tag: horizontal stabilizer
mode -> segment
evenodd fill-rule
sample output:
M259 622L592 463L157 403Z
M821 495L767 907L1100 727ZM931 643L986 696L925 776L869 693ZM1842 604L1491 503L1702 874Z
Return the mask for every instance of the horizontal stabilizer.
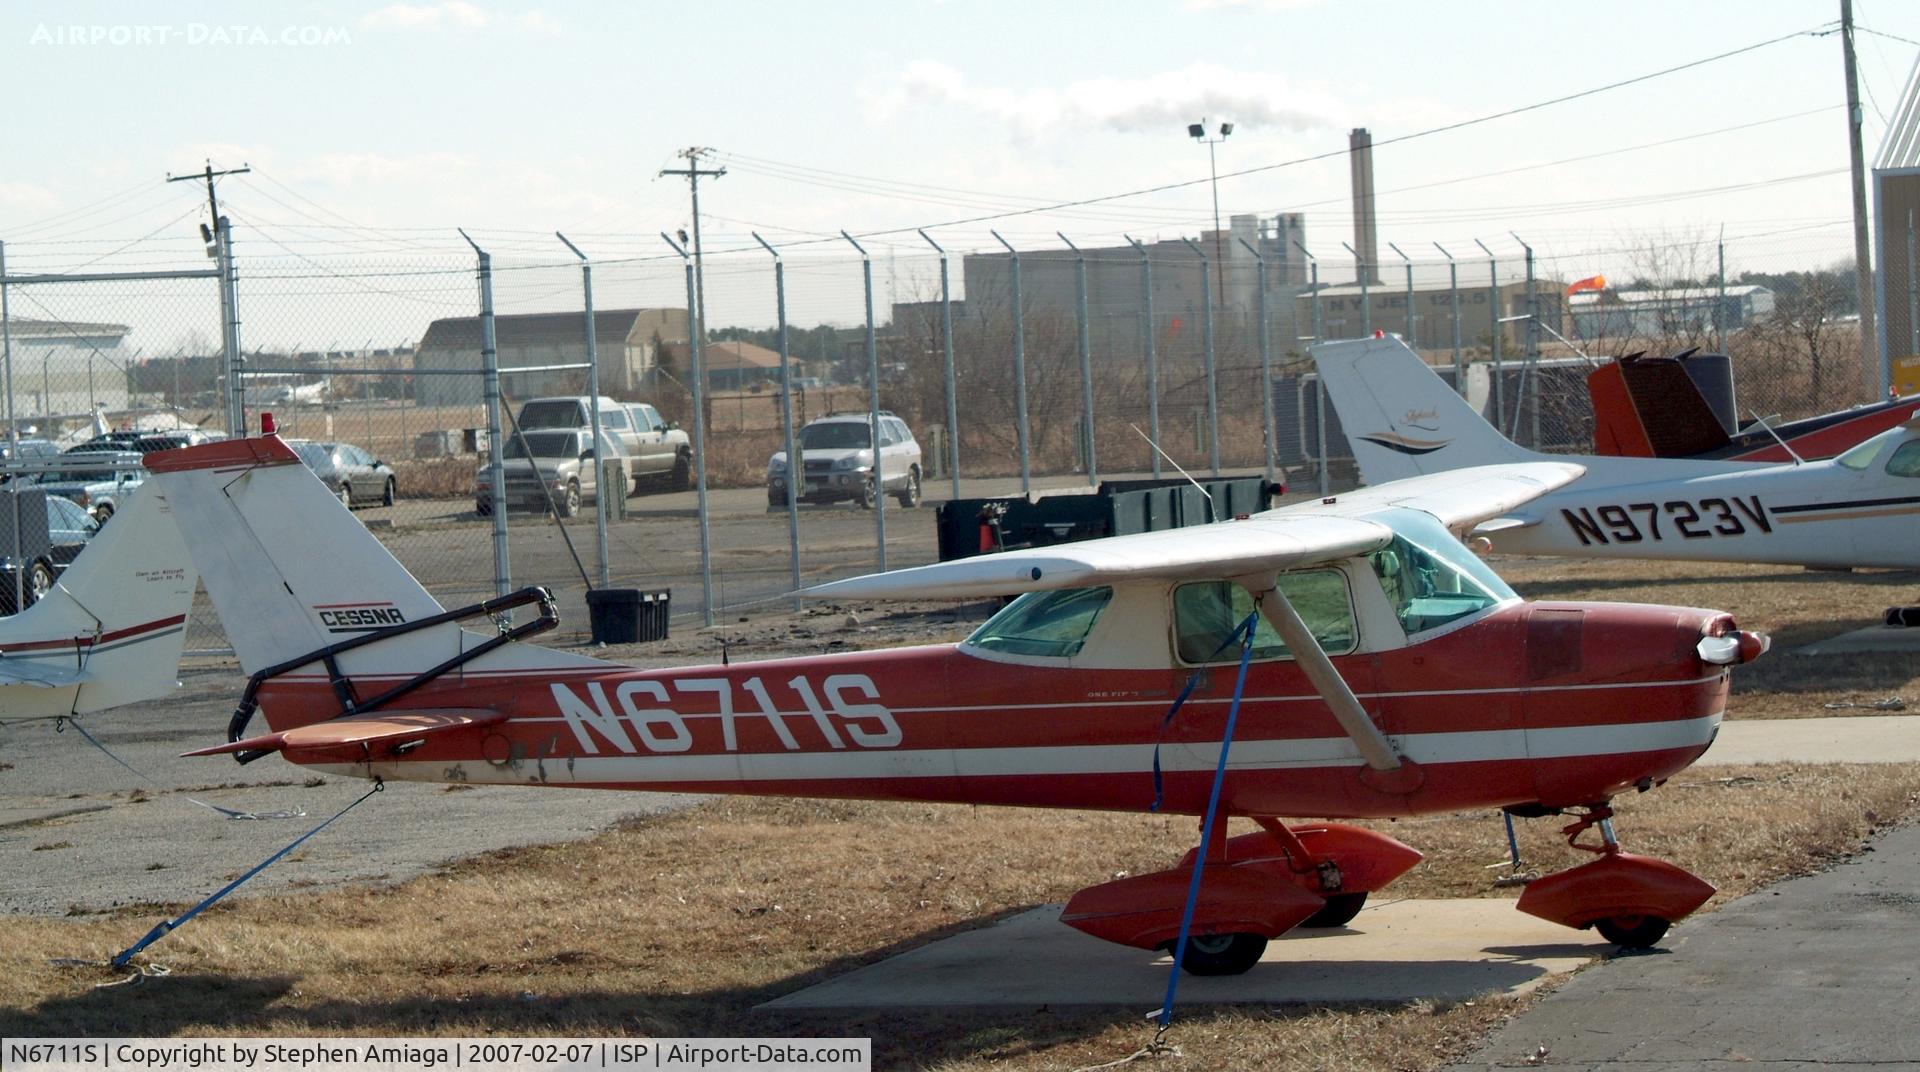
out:
M433 737L474 730L506 720L506 712L484 709L446 709L376 712L315 723L280 732L188 752L185 757L247 752L279 752L289 761L299 763L380 761L401 755Z
M1326 513L1330 506L1346 514L1389 507L1400 507L1428 513L1457 534L1500 517L1541 496L1575 481L1586 472L1583 466L1567 462L1541 461L1480 466L1406 478L1341 494L1330 503L1299 508Z

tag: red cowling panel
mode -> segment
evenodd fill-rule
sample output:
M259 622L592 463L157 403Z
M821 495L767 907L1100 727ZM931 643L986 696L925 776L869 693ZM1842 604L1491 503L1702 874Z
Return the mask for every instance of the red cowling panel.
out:
M1652 445L1635 407L1620 364L1613 362L1595 369L1587 375L1587 384L1594 414L1594 449L1598 455L1608 456L1654 457Z
M1516 906L1520 911L1577 929L1609 916L1648 915L1675 922L1694 912L1713 895L1715 887L1669 862L1625 853L1607 854L1590 863L1529 882Z
M1191 866L1124 878L1081 890L1062 909L1061 921L1096 937L1137 948L1156 949L1176 940L1192 874ZM1325 905L1324 899L1260 869L1209 864L1204 870L1191 934L1256 933L1271 938L1287 932Z
M1225 862L1238 867L1252 867L1293 881L1308 891L1317 894L1371 892L1379 890L1425 859L1421 852L1386 835L1340 822L1289 827L1313 858L1305 861L1292 860L1281 841L1264 830L1234 837L1227 841ZM1337 890L1322 889L1319 863L1330 860L1338 870L1341 881ZM1177 866L1191 868L1196 850L1190 850Z

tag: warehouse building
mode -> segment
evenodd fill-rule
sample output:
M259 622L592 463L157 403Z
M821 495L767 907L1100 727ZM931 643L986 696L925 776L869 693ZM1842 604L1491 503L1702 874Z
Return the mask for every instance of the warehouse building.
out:
M558 394L577 394L584 391L585 369L562 370L551 367L586 364L585 318L581 312L496 315L495 332L503 393L515 400ZM595 335L602 392L634 393L649 386L664 343L684 353L689 335L687 312L679 308L596 310ZM480 317L443 318L432 323L414 351L415 395L418 405L478 405L483 399ZM437 370L465 370L474 375L448 375Z

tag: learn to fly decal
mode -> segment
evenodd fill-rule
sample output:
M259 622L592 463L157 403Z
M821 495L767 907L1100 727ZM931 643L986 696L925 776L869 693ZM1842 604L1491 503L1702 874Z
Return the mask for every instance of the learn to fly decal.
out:
M1367 483L1391 481L1474 466L1556 460L1582 465L1582 477L1480 527L1498 550L1529 554L1733 561L1827 567L1920 568L1920 420L1910 419L1825 460L1769 463L1642 457L1543 455L1511 443L1466 403L1398 338L1385 337L1320 344L1312 352L1323 384L1345 427L1388 429L1350 438L1354 454ZM1422 438L1439 445L1415 452L1382 437L1402 437L1410 414L1421 415Z
M150 455L151 482L170 498L249 681L227 741L194 753L280 759L345 776L437 782L952 802L1201 815L1207 808L1233 709L1232 760L1218 784L1221 811L1242 825L1214 824L1182 967L1206 975L1246 971L1275 937L1297 926L1337 927L1422 856L1413 847L1352 824L1284 817L1395 817L1500 807L1522 816L1570 813L1569 841L1597 832L1591 861L1531 883L1519 908L1630 946L1650 946L1713 891L1677 866L1622 852L1609 820L1615 795L1660 784L1709 748L1726 706L1730 667L1760 655L1767 643L1717 611L1676 606L1524 602L1454 535L1577 479L1581 467L1548 460L1425 477L1213 525L994 554L820 585L809 596L852 599L1016 597L962 643L661 669L637 669L526 642L558 621L551 595L538 587L450 611L433 599L274 434ZM1064 923L1145 951L1174 947L1200 848L1167 868L1092 885L1068 900ZM1249 667L1241 704L1233 697L1241 658Z

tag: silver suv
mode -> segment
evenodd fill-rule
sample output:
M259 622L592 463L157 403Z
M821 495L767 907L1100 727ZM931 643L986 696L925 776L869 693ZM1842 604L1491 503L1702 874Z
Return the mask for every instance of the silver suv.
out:
M784 451L773 453L768 465L767 480L769 508L785 507L788 479L795 479L799 499L809 502L854 501L870 509L878 493L894 494L904 507L916 507L921 500L922 450L905 423L887 410L878 417L883 488L877 490L873 476L874 459L867 412L834 412L807 423L795 438L800 460L797 476Z

